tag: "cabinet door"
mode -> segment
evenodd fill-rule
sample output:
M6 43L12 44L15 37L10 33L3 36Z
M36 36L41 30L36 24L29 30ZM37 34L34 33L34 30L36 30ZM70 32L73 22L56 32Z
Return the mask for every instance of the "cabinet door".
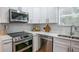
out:
M47 21L45 20L48 20L47 13L47 7L41 7L41 11L40 9L41 13L40 11L41 15L39 16L41 16L40 23L46 23Z
M1 51L6 52L12 52L12 41L8 42L6 42L2 44L2 46L3 50Z
M9 23L9 8L7 7L0 7L0 23Z
M71 51L74 52L79 52L79 41L71 41L71 47L72 47ZM76 40L76 39L75 38L75 40Z
M54 41L53 52L68 52L69 51L69 47L68 46L61 43L55 42Z
M79 47L72 47L71 51L74 52L79 52Z
M57 23L57 12L58 14L57 9L56 7L48 7L47 10L48 10L47 15L49 16L47 16L49 20L49 23Z
M60 38L54 38L53 43L53 51L56 52L68 52L69 50L70 45L70 41L66 39Z
M33 16L32 20L32 23L40 23L40 8L38 7L34 7L33 9L33 13L32 18Z

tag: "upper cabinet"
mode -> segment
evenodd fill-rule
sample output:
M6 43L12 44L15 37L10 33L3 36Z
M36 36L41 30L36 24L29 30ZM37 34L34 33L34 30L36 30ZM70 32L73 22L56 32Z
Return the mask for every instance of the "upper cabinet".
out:
M62 25L69 26L74 25L79 26L79 8L75 7L62 7L60 8L59 9L59 24Z
M48 7L47 10L47 16L50 24L51 23L58 23L58 8L56 7Z
M38 7L34 7L33 9L33 13L32 18L33 16L32 21L32 23L40 23L41 18L40 15L40 8Z
M9 23L9 8L7 7L0 7L0 23Z
M40 18L40 23L46 23L46 20L48 20L47 11L47 7L41 7L40 10L40 14L41 20Z
M40 23L57 23L58 21L57 16L58 18L58 9L55 7L42 7L41 10L40 14L41 12L41 16Z
M25 7L21 9L23 10L21 11L25 11L29 13L29 22L27 23L35 23L33 24L37 23L41 24L42 23L57 23L58 21L57 16L58 15L57 12L58 14L57 10L59 10L55 7Z

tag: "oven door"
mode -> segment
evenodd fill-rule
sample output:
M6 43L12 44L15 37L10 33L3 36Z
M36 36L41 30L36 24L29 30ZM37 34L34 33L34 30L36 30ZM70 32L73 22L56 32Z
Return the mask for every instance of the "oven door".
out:
M32 52L32 40L26 41L28 40L24 40L22 41L18 41L20 42L13 43L13 49L14 47L13 51L16 52Z

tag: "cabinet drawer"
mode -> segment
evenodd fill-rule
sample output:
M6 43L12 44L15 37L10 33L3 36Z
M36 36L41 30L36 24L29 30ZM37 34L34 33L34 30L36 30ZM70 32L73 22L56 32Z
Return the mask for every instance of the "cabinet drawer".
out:
M54 42L58 42L68 45L70 45L70 41L65 39L59 38L54 38Z

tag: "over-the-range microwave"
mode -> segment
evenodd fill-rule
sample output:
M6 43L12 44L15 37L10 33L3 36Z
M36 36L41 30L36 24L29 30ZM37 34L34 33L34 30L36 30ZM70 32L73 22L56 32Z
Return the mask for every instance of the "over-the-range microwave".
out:
M9 21L14 23L15 22L19 22L24 23L28 22L29 18L29 14L25 12L17 10L11 9L9 9Z

